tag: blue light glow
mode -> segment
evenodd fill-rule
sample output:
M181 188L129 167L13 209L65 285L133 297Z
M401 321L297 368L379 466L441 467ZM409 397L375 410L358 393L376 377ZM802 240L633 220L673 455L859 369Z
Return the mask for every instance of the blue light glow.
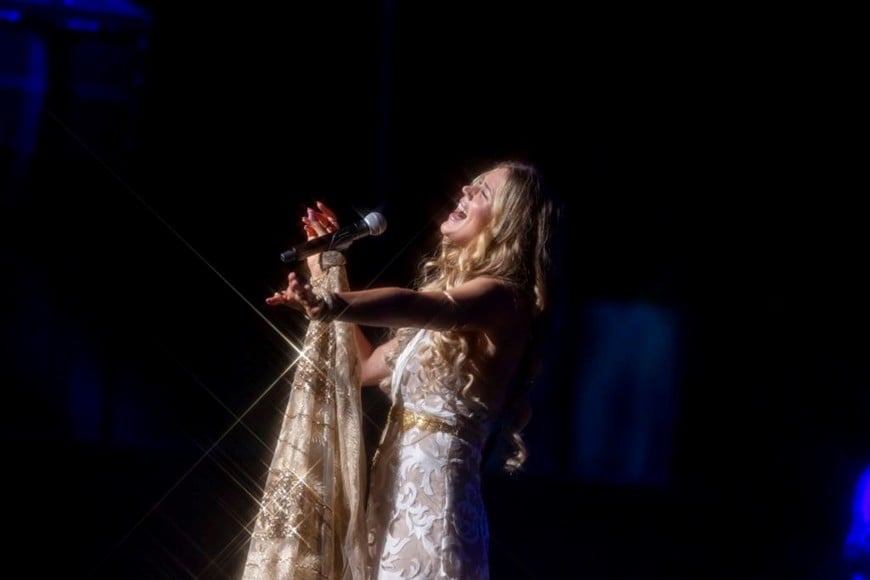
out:
M13 9L0 9L0 21L13 22L17 22L21 20L21 12L17 10Z
M870 572L870 520L870 464L863 472L855 489L854 501L852 509L852 523L845 542L845 558L853 572L852 580L865 580Z

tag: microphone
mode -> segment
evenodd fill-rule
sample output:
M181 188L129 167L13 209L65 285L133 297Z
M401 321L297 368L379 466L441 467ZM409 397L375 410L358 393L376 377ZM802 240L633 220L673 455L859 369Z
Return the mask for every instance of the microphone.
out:
M384 232L387 224L383 215L376 212L371 212L365 218L353 224L344 227L332 233L308 240L282 253L279 258L286 264L305 259L309 256L331 250L341 251L346 249L357 239L371 235L377 236Z

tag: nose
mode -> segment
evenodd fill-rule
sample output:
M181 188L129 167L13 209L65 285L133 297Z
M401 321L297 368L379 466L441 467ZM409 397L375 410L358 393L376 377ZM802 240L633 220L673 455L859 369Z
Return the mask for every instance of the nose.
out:
M472 185L464 185L461 190L464 197L472 197L476 186Z

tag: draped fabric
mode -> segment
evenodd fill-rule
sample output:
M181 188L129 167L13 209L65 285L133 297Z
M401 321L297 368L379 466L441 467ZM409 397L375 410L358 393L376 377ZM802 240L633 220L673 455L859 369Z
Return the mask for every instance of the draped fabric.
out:
M300 358L294 372L290 394L253 530L242 580L296 580L323 579L362 580L365 574L366 543L364 514L366 473L365 452L363 446L358 364L353 327L341 322L325 323L311 320L307 328ZM340 291L348 289L343 256L336 252L324 252L321 259L326 273L315 290Z

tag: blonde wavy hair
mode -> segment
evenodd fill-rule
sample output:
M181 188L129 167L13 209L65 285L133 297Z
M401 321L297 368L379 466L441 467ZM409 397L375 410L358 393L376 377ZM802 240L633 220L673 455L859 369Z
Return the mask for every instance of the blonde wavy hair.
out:
M489 169L508 168L508 176L499 194L494 197L492 220L477 237L465 246L455 246L445 236L433 255L423 261L415 285L420 291L440 291L449 290L479 276L489 276L503 280L515 290L517 298L530 306L536 318L546 310L549 272L551 264L550 240L555 210L552 200L545 195L537 169L530 164L503 160ZM475 361L483 346L482 339L466 332L450 330L432 333L432 339L420 354L421 377L426 384L444 385L445 377L455 376L457 368L465 381L459 393L473 407L486 410L486 405L468 393L478 376ZM519 469L527 459L527 450L521 434L531 416L528 394L534 362L527 360L509 393L502 419L502 434L511 444L512 449L505 461L505 469L510 472ZM418 329L400 329L395 333L399 338L396 349L387 356L387 363L392 370L399 355ZM388 389L389 377L382 385Z

